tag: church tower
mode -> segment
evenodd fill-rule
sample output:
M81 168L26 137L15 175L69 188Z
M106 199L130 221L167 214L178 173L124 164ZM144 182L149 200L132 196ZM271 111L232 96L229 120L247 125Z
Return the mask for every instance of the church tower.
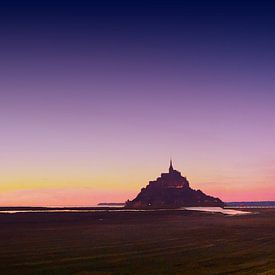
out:
M174 171L172 163L172 159L170 159L170 162L169 173L172 173Z

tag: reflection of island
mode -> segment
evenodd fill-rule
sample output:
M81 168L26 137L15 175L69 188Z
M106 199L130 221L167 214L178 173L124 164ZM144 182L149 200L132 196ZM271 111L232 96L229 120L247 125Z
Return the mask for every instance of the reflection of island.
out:
M219 198L215 198L211 196L206 195L200 190L195 190L190 188L188 180L184 177L183 177L179 171L173 169L172 161L170 161L169 173L163 173L154 181L150 181L146 187L141 189L141 191L135 199L131 201L127 200L125 208L175 208L185 206L224 206L224 204Z

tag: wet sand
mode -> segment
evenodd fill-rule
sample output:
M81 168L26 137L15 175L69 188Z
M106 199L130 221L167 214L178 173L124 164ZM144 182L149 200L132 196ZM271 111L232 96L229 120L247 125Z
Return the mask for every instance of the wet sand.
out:
M107 212L75 213L32 213L0 214L0 274L260 274L275 274L275 209L248 209L253 215L230 216L221 214L203 213L196 211L171 211L139 212Z

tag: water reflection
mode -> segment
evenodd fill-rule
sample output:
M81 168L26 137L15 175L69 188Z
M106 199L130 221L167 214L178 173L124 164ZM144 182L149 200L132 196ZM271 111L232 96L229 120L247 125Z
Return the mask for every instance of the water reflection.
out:
M142 212L147 211L145 212L154 211L165 211L166 209L143 210L131 209L51 209L37 210L33 209L35 210L0 210L0 214L6 214L27 213L68 213L66 212L73 213L79 213L100 212L107 212L105 211L112 212ZM174 210L179 211L179 210L186 211L186 210L191 211L198 211L216 213L221 213L227 215L238 215L251 214L251 212L243 211L232 209L226 209L219 207L183 207L178 209L174 209Z
M226 209L219 207L184 207L183 209L187 210L198 211L208 212L215 213L220 213L228 215L238 215L251 214L251 212L243 211L232 209Z

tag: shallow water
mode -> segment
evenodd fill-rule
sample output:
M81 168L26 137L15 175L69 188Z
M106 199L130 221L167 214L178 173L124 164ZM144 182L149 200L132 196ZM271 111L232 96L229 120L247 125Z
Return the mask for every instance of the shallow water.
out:
M141 212L148 211L146 212L153 211L164 211L167 209L155 209L149 210L127 209L109 209L111 210L105 209L53 209L37 210L33 209L35 210L0 210L0 214L6 214L27 213L65 213L69 212L78 213L101 212L107 212L105 211L112 212ZM221 213L227 215L238 215L251 214L251 212L237 210L231 209L224 209L220 207L184 207L177 209L173 209L179 211L180 210L187 211L185 210L196 211L206 212L217 213Z
M219 207L184 207L183 209L187 210L198 211L208 212L215 213L221 213L227 215L240 215L251 214L251 212L243 211L232 209L226 209Z

